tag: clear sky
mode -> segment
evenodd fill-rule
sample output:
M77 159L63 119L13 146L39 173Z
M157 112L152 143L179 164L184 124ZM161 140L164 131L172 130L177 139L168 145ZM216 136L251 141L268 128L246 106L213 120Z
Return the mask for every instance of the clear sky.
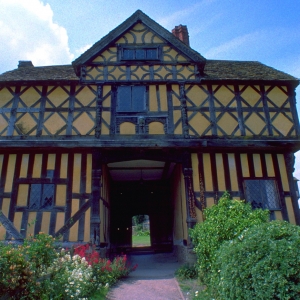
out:
M17 68L18 60L31 60L35 66L62 64L69 64L83 52L122 22L139 8L150 17L170 31L178 24L187 25L189 31L191 47L208 59L243 60L251 60L258 61L300 78L300 0L159 0L143 1L129 0L0 0L0 73ZM300 179L300 152L296 157L296 169L295 176ZM298 112L300 110L300 87L297 91Z

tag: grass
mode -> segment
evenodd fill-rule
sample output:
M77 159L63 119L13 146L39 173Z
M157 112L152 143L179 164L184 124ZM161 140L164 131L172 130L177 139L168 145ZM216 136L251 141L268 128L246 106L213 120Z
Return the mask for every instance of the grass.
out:
M150 236L137 236L133 235L132 238L132 247L142 247L151 246L150 240Z
M176 277L178 283L180 288L183 295L186 300L190 300L194 299L195 295L195 292L198 291L198 292L204 289L204 288L203 284L202 286L198 279L185 279L181 277Z

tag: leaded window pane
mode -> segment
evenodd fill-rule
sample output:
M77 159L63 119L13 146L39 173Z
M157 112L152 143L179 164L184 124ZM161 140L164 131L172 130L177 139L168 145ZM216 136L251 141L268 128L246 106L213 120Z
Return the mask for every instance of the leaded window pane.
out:
M41 202L41 209L51 208L53 206L54 198L54 184L44 184L43 187L43 192Z
M280 209L280 205L278 192L276 182L275 180L245 180L244 183L246 198L247 201L250 202L253 208L261 208L265 209L274 210Z
M39 209L40 207L40 202L42 190L42 185L40 184L31 184L30 190L29 205L29 209Z

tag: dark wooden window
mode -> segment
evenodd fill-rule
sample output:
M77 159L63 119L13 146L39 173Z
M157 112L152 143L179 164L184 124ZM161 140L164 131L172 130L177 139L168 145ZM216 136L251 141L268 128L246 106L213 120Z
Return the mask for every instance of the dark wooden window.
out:
M29 209L36 210L45 209L49 209L53 207L54 203L54 197L55 185L53 184L30 184L29 205Z
M146 111L146 87L144 86L120 86L119 88L118 86L117 97L117 112L142 112Z
M157 47L153 47L155 48L122 48L121 51L121 59L124 60L158 60L159 58L159 52Z
M253 208L260 208L272 210L280 210L280 201L276 181L271 179L265 180L244 180L245 195L247 202L251 203Z

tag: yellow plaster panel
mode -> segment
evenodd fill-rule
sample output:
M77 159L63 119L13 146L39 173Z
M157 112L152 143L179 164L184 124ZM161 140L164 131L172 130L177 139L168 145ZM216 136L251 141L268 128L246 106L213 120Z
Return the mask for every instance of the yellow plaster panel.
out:
M192 101L195 106L198 107L208 98L208 94L203 91L198 85L193 85L191 88L190 85L186 85L185 88L187 92L186 91L186 95L190 101ZM191 107L193 106L188 100L187 103L187 107ZM207 100L207 103L203 105L203 107L207 107L209 106L209 102ZM205 84L204 86L203 86L207 91L207 87Z
M167 92L166 85L159 85L160 105L161 103L161 111L168 111L167 96Z
M178 52L173 49L172 49L168 47L163 47L163 61L170 61L174 62L178 60L177 59Z
M261 119L256 113L252 113L249 118L245 121L245 125L249 127L256 135L260 134L260 133L266 125L264 120ZM244 117L248 115L248 113L243 113Z
M191 156L192 163L193 177L193 182L194 190L196 191L200 191L199 175L198 164L198 158L197 153L192 153Z
M94 128L95 124L90 115L85 112L82 112L79 117L76 118L72 125L79 131L80 135L88 135L89 132ZM92 112L90 113L94 118L95 116L95 112ZM94 116L93 115L94 113Z
M27 235L26 235L27 237L32 236L34 236L34 232L36 220L36 216L37 212L29 212L28 220Z
M182 127L181 114L181 110L174 110L173 113L174 124L176 124L177 121L180 121L176 127L175 126L174 134L182 134Z
M29 154L23 154L22 157L20 172L20 178L26 178L27 176L28 168L29 158Z
M62 154L61 157L61 161L60 174L60 178L67 178L68 162L68 154Z
M8 124L8 122L1 114L0 117L0 132L1 132L7 128ZM7 133L5 130L3 133L3 134L5 137Z
M26 228L21 228L21 224L23 215L23 212L15 212L14 219L14 225L17 230L22 233L25 231L23 230L21 230Z
M10 193L12 189L13 179L15 170L16 156L15 154L10 154L9 157L7 170L6 179L5 183L4 192L6 192Z
M268 92L267 96L276 106L281 107L283 103L287 100L288 96L287 94L282 91L282 90L277 87L275 87L269 92ZM268 106L273 107L273 106L268 100Z
M115 47L110 47L110 48L104 51L97 57L92 61L94 62L116 62L117 60L117 48Z
M14 95L6 88L4 88L0 90L0 93L1 105L4 106L8 103L6 102L8 102L12 100ZM13 105L11 104L7 107L11 107ZM12 88L12 89L14 93L15 88Z
M86 193L91 193L92 179L92 154L87 154L87 158L86 173Z
M15 125L21 132L21 134L28 134L28 132L32 130L37 124L36 119L35 121L31 115L32 114L27 113L23 114L24 113L17 113L18 123L15 124ZM31 135L36 135L36 130L34 130L34 131L29 134ZM20 134L16 132L18 131L14 131L14 135L18 135Z
M66 113L60 113L66 118L64 119L63 120L59 113L45 113L45 117L48 119L44 122L44 125L50 133L50 134L54 135L59 133L58 132L62 129L62 127L66 126L66 121L68 117L68 114ZM48 135L48 134L44 129L43 131L43 135ZM60 134L61 135L62 135L61 131Z
M185 191L185 187L184 178L182 172L180 172L180 176L181 190L181 198L182 204L181 202L182 208L182 214L183 216L187 216L187 210L185 198L186 196ZM183 227L183 234L184 239L187 239L188 235L187 227L186 222Z
M10 198L3 198L1 213L5 214L3 215L7 217L8 217L9 210L10 206ZM6 230L2 224L0 222L0 240L5 240ZM19 228L16 229L20 230L21 222L20 223ZM14 219L16 220L16 213ZM16 222L15 223L16 225Z
M272 121L272 125L278 130L279 130L281 134L287 136L293 125L293 124L290 120L285 117L285 115L280 113L276 116L275 120ZM277 132L273 130L274 135L278 135L278 133ZM291 113L290 116L292 119Z
M283 220L282 213L281 211L275 211L275 220Z
M50 101L52 104L52 106L47 100L46 103L46 108L53 108L53 105L56 107L60 106L69 96L70 88L71 87L65 86L64 89L60 87L55 88L47 97Z
M154 85L150 85L149 88L149 110L152 111L157 112L158 110L158 103L156 91L156 86Z
M33 172L32 177L35 178L40 178L41 176L42 162L43 154L35 154L34 159Z
M166 79L167 79L168 76L166 75L171 75L172 77L172 72L170 70L172 70L172 66L170 65L162 66L158 65L154 65L153 67L154 77L155 80ZM168 69L169 68L169 71Z
M177 75L177 79L195 79L195 75L193 70L194 68L194 66L185 66L177 65L176 67Z
M121 79L125 80L126 78L126 69L119 66L109 66L107 67L108 75L108 79L111 80L121 80Z
M274 165L273 164L272 155L270 154L265 154L265 158L267 167L267 173L268 177L275 177Z
M218 120L217 124L220 128L224 130L227 135L231 135L238 125L238 121L232 117L232 114L236 116L237 118L237 113L231 113L233 114L225 113L224 113L222 117ZM237 130L234 135L236 136L241 134L239 130ZM223 132L218 129L218 133L219 135L223 135Z
M231 91L234 90L233 86L228 86L228 89L226 86L222 86L214 93L214 97L215 97L225 106L227 106L229 103L235 96L235 94ZM232 107L236 107L236 101L235 101L229 106ZM216 101L215 105L218 106L217 102Z
M218 190L221 191L226 191L225 180L224 166L222 154L217 153L216 156L216 164L217 172L218 186Z
M36 89L32 87L30 87L30 88L23 92L20 96L20 98L24 103L27 107L30 107L39 100L41 96L40 95ZM35 108L39 107L39 105L37 106L36 104ZM41 87L39 87L40 89L41 91Z
M86 73L86 79L91 80L91 79L95 80L97 78L98 80L102 80L104 79L103 74L104 74L103 71L103 67L99 66L95 67L91 67L87 68Z
M203 156L204 174L205 190L208 191L213 191L212 177L211 168L211 163L210 154L206 153L204 153Z
M41 228L41 232L48 234L49 232L50 220L51 212L43 212L42 221Z
M108 125L109 127L110 123L111 112L110 114L110 112L102 111L102 120L104 120ZM110 133L110 128L108 127L102 122L101 127L101 134L105 135L106 133L106 135Z
M228 154L228 161L230 177L231 187L232 191L238 191L238 182L237 178L236 165L235 158L234 154Z
M247 87L244 92L241 93L242 98L251 106L249 107L254 107L258 100L260 100L261 96L260 93L255 90L251 87ZM261 101L257 107L261 107L263 106L262 102ZM247 105L242 102L242 106L245 107L247 107ZM254 86L258 89L259 91L259 87L258 86Z
M65 213L63 212L57 212L56 217L55 232L56 232L61 229L64 225L65 219Z
M173 106L179 106L181 105L180 101L179 97L180 99L180 96L179 85L172 85L172 91L176 94L172 94L172 100Z
M96 87L94 87L94 92L88 87L86 86L77 93L76 97L83 106L89 106L89 105L96 97L95 92L96 94ZM80 107L76 102L75 103L75 107ZM95 107L95 103L91 106L94 107ZM76 88L79 90L79 87Z
M54 170L55 168L55 164L56 154L48 154L47 166L47 170Z
M260 177L264 176L262 174L262 168L260 156L259 154L253 154L253 161L254 165L255 177Z
M207 208L213 207L212 206L216 203L214 203L214 198L212 197L208 197L206 198Z
M90 213L91 209L90 208L86 211L85 215L84 228L84 242L89 242L90 240Z
M28 201L28 197L29 185L27 184L20 184L18 188L17 205L18 206L27 206Z
M188 121L189 125L200 135L203 135L204 132L211 124L201 113L197 112L194 116L193 118ZM195 134L190 128L189 130L189 134L191 135L195 135ZM191 115L195 113L193 112L188 112L188 117L189 119ZM211 135L211 130L209 130L209 131L204 134L206 135Z
M248 159L246 154L241 154L240 157L241 161L242 173L243 177L249 177L250 175L249 170Z
M67 187L66 185L58 184L56 186L56 198L55 205L58 206L65 206L66 204Z
M0 156L0 176L1 176L3 164L3 160L4 156L2 153Z
M77 241L78 239L78 227L79 223L77 220L72 226L70 229L69 241ZM71 216L75 216L74 215L79 209L79 199L72 199L72 205L71 212Z
M292 201L291 197L285 197L285 200L288 213L289 222L293 224L296 224L294 212L293 208Z
M74 156L73 174L73 184L72 189L73 193L79 193L80 191L81 172L81 162L82 156L80 153L76 153Z
M149 125L149 134L165 134L164 128L164 124L160 122L151 122Z
M109 94L107 97L107 93L108 95L111 91L111 86L104 86L103 89L103 95L105 98L102 103L102 106L105 107L111 107L111 97Z
M131 76L131 80L148 80L150 79L149 66L131 66L130 68Z
M120 134L135 134L136 132L135 124L134 124L130 122L124 122L120 124Z
M277 154L277 157L280 171L282 184L284 192L285 191L289 191L289 185L288 180L286 167L284 158L283 154Z

